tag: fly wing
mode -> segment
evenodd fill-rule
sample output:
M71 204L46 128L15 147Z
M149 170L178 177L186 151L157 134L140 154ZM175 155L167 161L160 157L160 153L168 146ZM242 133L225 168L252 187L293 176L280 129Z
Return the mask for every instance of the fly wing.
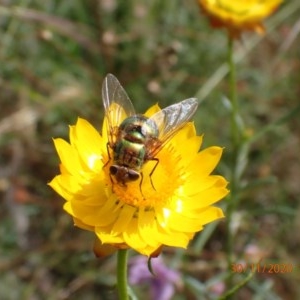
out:
M180 129L188 122L190 121L196 111L198 106L198 102L196 98L189 98L173 105L167 107L158 112L151 116L147 122L155 122L158 128L158 140L153 141L153 147L149 146L148 158L153 158L160 150L169 139Z
M106 119L107 121L106 128L107 126L108 136L109 142L111 146L115 143L117 129L121 122L127 117L135 114L135 111L133 105L126 92L116 77L112 74L108 74L105 78L103 82L102 89L102 96Z

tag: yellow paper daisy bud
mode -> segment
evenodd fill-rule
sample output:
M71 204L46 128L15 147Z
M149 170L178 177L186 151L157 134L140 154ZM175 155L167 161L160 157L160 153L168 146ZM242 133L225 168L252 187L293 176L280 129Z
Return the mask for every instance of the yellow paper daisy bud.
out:
M234 0L198 0L203 11L209 18L213 27L220 28L218 27L223 27L227 29L232 38L239 38L241 33L248 30L260 33L264 33L264 27L262 23L263 20L272 14L283 1L284 0L250 0L246 1Z
M143 115L136 115L128 97L114 75L107 75L103 85L103 98L106 114L101 135L88 121L79 118L76 125L70 127L70 144L60 138L53 140L61 162L60 173L48 184L67 201L63 207L73 218L76 226L88 230L94 231L99 239L94 248L96 254L100 256L112 253L113 249L132 248L144 255L155 256L159 254L163 245L186 248L195 233L202 230L204 225L224 216L221 209L212 205L227 195L227 181L220 175L210 175L218 163L222 153L222 148L214 146L198 152L202 142L202 137L196 135L195 128L190 120L197 107L196 99L191 98L161 110L156 104Z

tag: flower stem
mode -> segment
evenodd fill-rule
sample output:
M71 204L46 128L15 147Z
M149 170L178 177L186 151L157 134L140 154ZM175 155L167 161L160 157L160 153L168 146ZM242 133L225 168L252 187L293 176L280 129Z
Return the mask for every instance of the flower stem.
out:
M120 249L119 251L118 249L117 260L117 285L119 300L127 300L129 299L128 295L127 284L127 262L128 250L126 249Z
M237 162L238 157L239 153L239 149L241 140L240 130L238 122L238 104L236 82L236 69L234 59L234 53L233 48L234 40L228 35L228 53L229 79L229 83L231 107L231 135L232 153L231 168L230 191L230 198L228 203L227 212L227 259L228 267L229 271L233 262L233 243L234 245L232 227L231 229L233 214L235 209L237 205L238 200L237 191L238 187ZM228 286L232 285L232 274L230 274L227 282Z
M229 76L229 86L230 90L231 112L231 127L232 141L233 151L237 151L239 143L239 136L240 138L238 123L238 101L237 97L236 80L236 71L234 59L234 54L233 47L234 41L229 35L228 38L228 54Z

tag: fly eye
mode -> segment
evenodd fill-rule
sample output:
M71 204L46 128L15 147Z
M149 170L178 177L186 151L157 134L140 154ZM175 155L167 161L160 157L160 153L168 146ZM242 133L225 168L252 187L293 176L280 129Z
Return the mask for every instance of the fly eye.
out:
M131 181L134 181L138 179L139 177L139 173L133 170L128 170L128 176Z
M110 174L115 175L116 175L118 171L118 167L114 165L110 166L110 167L109 171L110 169Z

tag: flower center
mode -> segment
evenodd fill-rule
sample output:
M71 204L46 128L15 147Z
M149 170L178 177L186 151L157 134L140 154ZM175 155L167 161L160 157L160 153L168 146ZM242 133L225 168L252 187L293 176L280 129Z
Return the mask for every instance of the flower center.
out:
M178 188L182 185L183 179L182 172L180 172L180 167L179 158L174 148L169 146L161 150L157 156L158 162L156 160L150 161L152 160L147 161L139 171L138 170L139 176L135 181L129 181L125 183L117 182L115 176L111 174L110 167L112 163L110 161L105 168L105 171L107 175L107 184L111 186L112 191L120 201L129 205L136 207L151 207L163 206L170 198Z

